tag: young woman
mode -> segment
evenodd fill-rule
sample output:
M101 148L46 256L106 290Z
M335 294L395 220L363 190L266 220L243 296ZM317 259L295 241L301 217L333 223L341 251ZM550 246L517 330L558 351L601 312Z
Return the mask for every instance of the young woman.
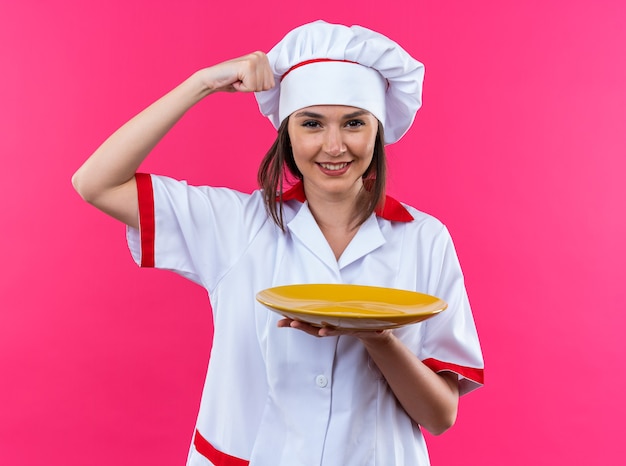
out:
M315 22L292 30L267 56L260 51L200 70L116 131L73 176L74 187L86 201L126 224L129 247L138 265L174 270L209 290L216 334L188 465L402 465L413 466L430 464L420 427L439 435L455 423L459 397L482 384L482 357L459 265L448 231L438 220L385 195L385 145L396 141L408 130L421 103L422 64L410 57L399 45L372 30ZM224 188L196 187L165 177L136 173L144 158L186 111L209 95L218 92L255 92L261 110L278 129L278 137L259 167L260 190L247 194ZM268 287L297 283L347 283L398 288L433 294L449 302L448 310L422 323L385 331L355 331L315 327L279 316L255 302L256 293ZM288 188L283 184L287 176L297 182Z

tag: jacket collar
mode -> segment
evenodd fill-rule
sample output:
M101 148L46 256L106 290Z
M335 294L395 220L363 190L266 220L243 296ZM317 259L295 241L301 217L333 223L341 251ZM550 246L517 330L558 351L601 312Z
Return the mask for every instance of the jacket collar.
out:
M389 221L398 222L410 222L414 220L413 216L408 211L399 201L389 196L385 196L385 200L382 206L378 206L374 211L377 216ZM304 203L306 201L306 197L302 181L299 181L284 193L283 193L282 198L284 202L294 200Z

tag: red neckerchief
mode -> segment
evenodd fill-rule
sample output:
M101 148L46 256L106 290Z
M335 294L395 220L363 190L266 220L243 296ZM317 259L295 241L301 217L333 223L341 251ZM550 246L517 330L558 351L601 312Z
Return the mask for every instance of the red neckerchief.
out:
M400 202L389 196L385 196L385 200L382 206L377 207L375 210L376 215L387 220L397 222L410 222L414 220L414 218ZM282 195L283 202L294 200L304 203L306 198L302 181L299 181L285 192Z

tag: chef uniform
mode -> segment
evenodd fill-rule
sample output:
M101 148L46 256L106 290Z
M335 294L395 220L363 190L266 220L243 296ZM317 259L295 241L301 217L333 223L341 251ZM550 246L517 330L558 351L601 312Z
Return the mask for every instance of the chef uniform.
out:
M483 380L483 360L458 260L447 228L437 219L390 198L364 222L338 261L312 215L301 182L283 194L285 232L267 215L261 190L247 194L224 188L198 187L162 176L137 174L140 218L140 230L128 227L127 238L133 257L142 266L173 270L207 289L214 314L214 340L196 427L187 466L308 466L429 465L428 455L421 430L402 408L360 341L352 336L318 338L297 330L276 327L280 316L257 303L254 295L266 288L297 283L341 283L390 287L432 294L447 301L449 309L426 321L394 330L395 335L434 371L450 371L458 374L461 395L479 387ZM423 67L389 39L366 29L315 22L293 30L267 55L280 85L257 96L261 110L277 126L293 111L313 104L342 104L368 109L383 123L387 144L400 138L409 127L420 104ZM329 88L329 68L332 76L343 76L345 82Z

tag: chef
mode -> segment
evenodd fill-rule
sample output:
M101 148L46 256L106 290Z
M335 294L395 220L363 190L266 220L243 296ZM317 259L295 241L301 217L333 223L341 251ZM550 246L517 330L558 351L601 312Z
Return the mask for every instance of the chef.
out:
M399 140L411 126L420 104L424 67L395 42L367 28L316 22L293 29L267 54L256 52L199 70L112 134L73 176L73 184L83 199L127 225L127 240L133 257L140 266L173 270L207 289L213 313L214 339L201 404L188 459L188 466L300 466L429 465L422 428L439 435L455 423L460 396L483 384L482 356L460 266L449 231L440 221L385 194L386 166L385 146ZM191 185L168 177L139 173L140 164L185 112L212 94L221 91L255 93L261 111L277 129L277 138L261 162L258 173L259 189L250 194L224 188ZM255 300L257 292L275 286L306 283L354 284L403 289L435 295L447 301L449 309L428 320L396 329L361 331L324 327L320 328L274 314ZM228 158L236 165L237 155L229 152Z

